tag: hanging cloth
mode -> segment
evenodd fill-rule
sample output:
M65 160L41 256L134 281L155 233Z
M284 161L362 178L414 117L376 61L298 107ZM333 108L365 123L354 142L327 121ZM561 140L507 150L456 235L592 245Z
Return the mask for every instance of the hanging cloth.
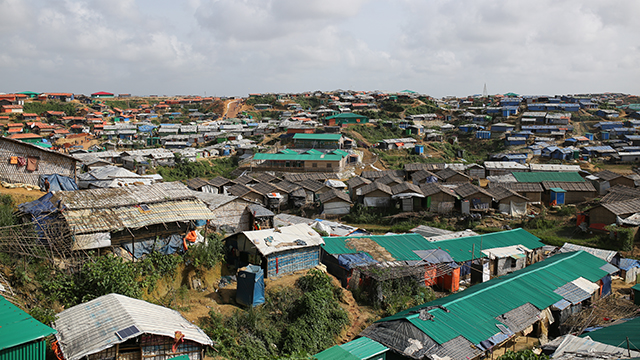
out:
M19 168L20 167L25 166L27 161L26 162L26 158L22 157L18 157L17 160Z
M19 164L18 163L18 157L16 156L11 156L10 159L10 164L15 165Z
M29 171L37 171L38 169L38 159L34 157L27 157L27 165L26 170Z

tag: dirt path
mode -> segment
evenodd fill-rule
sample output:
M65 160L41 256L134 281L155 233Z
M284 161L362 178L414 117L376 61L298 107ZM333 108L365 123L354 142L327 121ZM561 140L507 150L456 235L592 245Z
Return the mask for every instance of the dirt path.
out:
M36 190L28 190L24 188L16 188L12 189L8 188L5 188L0 185L0 194L7 194L11 195L16 205L26 202L29 202L37 199L46 194L42 191Z
M225 111L223 115L223 118L236 118L239 112L241 111L242 105L244 101L243 99L235 99L228 102L227 102L225 107Z

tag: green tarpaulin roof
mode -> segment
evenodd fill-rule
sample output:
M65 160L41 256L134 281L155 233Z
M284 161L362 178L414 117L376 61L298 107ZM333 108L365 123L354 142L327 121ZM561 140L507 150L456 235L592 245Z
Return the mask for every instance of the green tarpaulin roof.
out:
M340 134L313 134L295 133L293 139L296 140L312 140L333 141L338 141L343 136Z
M9 348L36 340L47 336L56 333L56 330L39 322L25 312L9 302L4 297L0 296L0 351Z
M540 239L520 228L517 229L474 236L464 237L434 242L429 242L422 236L418 234L378 235L351 237L325 237L323 249L330 254L339 254L356 253L360 251L347 246L347 241L351 238L368 238L385 248L395 259L403 261L421 259L413 251L422 250L441 249L449 253L456 263L487 256L481 253L481 249L489 249L517 245L521 245L529 249L534 249L544 246ZM475 253L471 253L475 246Z
M371 339L365 337L361 337L345 344L334 346L313 356L319 360L364 360L383 353L387 351L387 347Z
M344 156L340 155L332 154L284 154L259 153L254 155L254 160L269 160L292 161L340 161Z
M635 350L640 350L640 317L619 324L610 326L583 334L581 337L588 336L595 341L614 346L626 348L626 338L629 338L630 349Z
M326 117L326 119L342 119L353 118L368 119L368 117L360 114L350 113L342 113L338 114Z
M531 183L542 182L584 182L585 180L576 172L512 172L513 176L516 178L517 182Z
M553 291L580 277L595 282L606 276L607 272L600 269L606 262L584 251L579 251L557 255L505 276L493 279L487 282L475 285L468 289L404 311L378 321L379 322L402 320L408 321L438 343L442 344L459 336L463 336L473 344L477 344L500 332L496 324L502 324L495 318L529 302L541 311L564 298ZM427 311L433 316L433 320L419 320L419 310L427 306L439 306L447 308L448 312L438 308Z

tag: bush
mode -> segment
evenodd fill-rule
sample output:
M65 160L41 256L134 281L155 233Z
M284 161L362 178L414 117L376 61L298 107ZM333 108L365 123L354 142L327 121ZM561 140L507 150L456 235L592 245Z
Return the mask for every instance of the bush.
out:
M306 354L313 354L334 345L335 338L348 323L348 316L339 303L341 289L333 285L328 275L318 270L312 270L297 281L295 288L284 288L267 294L265 304L260 307L237 312L226 320L214 311L201 324L203 329L216 344L217 356L247 359L251 360L281 358L307 358Z
M498 360L546 360L550 358L544 354L537 355L531 349L526 349L515 352L511 350L507 350L504 354L499 357L498 356Z
M204 267L211 269L224 259L224 244L222 240L222 235L215 233L208 235L206 242L203 242L190 246L188 250L184 256L184 260L186 264L194 266L195 268Z

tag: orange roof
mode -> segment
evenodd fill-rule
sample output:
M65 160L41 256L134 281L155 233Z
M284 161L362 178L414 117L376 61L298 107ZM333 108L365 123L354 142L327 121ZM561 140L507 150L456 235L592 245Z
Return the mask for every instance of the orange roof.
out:
M10 123L6 125L9 127L20 127L20 128L24 127L24 124L22 123Z
M2 105L2 108L9 109L21 109L24 107L21 105Z
M62 115L65 113L61 111L47 111L46 113L50 115Z
M23 131L24 130L20 127L21 128L15 127L11 127L13 128L9 128L8 131L10 133L18 133Z
M58 130L54 130L54 133L57 134L69 134L69 130L64 129L60 129Z
M34 113L23 113L22 116L25 117L37 117L38 115Z
M88 134L84 134L83 133L79 134L71 134L67 136L67 139L71 139L76 138L84 137L88 136Z
M13 139L34 139L38 138L39 139L43 137L41 136L36 134L30 133L21 133L17 134L14 134L9 136L8 138Z
M69 97L73 95L72 93L48 93L45 95L50 96L65 96Z

